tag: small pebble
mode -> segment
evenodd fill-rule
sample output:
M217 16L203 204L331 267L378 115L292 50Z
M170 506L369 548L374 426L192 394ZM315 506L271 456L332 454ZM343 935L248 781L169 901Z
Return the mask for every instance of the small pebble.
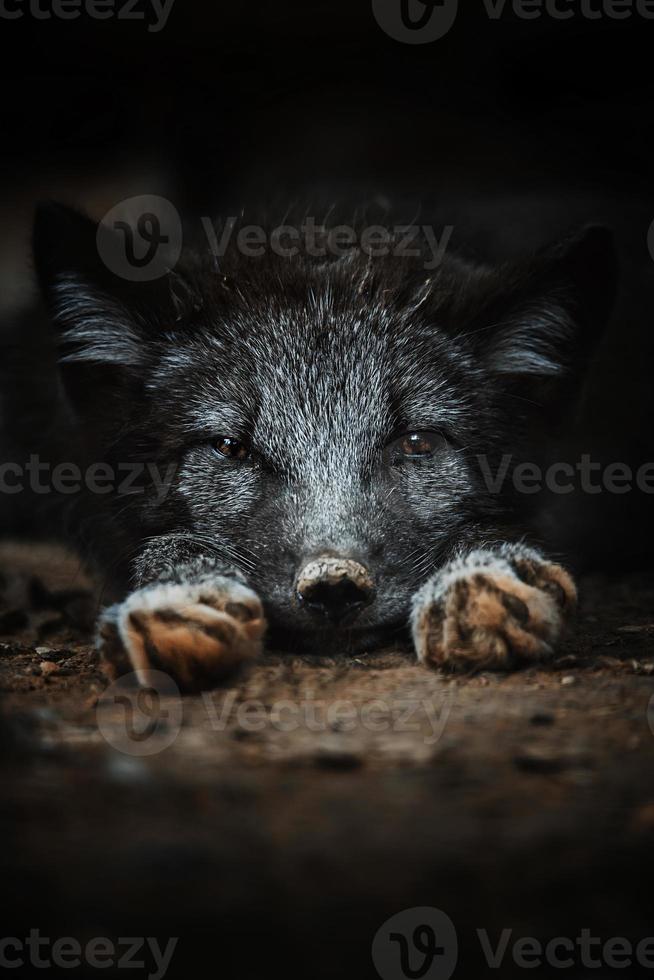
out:
M314 758L315 764L321 768L340 770L350 770L358 768L362 765L363 760L358 753L346 750L329 749L325 748L320 750L316 753Z
M561 680L561 686L571 686L577 684L577 678L572 675L565 675Z
M50 661L59 661L65 658L65 654L58 650L47 647L37 647L35 650L35 654L43 660Z
M570 770L589 769L593 767L593 759L586 755L575 753L556 754L542 750L528 750L514 757L514 765L522 771L537 774L557 774Z
M559 773L568 768L568 764L566 760L559 756L536 752L525 752L515 757L513 761L515 766L520 770L526 772L542 774L554 774Z
M237 741L256 742L264 741L264 735L260 732L252 731L248 729L240 727L235 727L230 734L232 739Z
M538 726L548 726L554 724L555 718L553 714L546 712L537 712L531 716L529 720L530 724Z
M150 774L145 763L140 758L128 757L115 752L107 756L106 767L108 775L117 782L130 783L138 783L149 779Z

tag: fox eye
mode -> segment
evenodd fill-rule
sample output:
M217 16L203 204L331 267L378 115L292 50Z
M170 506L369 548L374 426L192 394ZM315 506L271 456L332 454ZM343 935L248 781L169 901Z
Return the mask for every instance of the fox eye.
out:
M212 442L212 447L217 454L229 459L239 461L243 461L247 459L250 453L249 447L244 441L234 438L226 436L220 436Z
M392 458L396 461L403 459L424 459L433 456L436 451L444 445L445 441L444 437L438 432L425 430L405 433L391 443L390 447Z

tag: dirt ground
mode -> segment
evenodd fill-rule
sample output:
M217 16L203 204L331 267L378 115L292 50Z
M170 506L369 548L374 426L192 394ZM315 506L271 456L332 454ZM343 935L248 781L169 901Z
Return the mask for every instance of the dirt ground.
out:
M143 700L134 690L109 689L89 640L97 600L76 559L48 547L5 546L0 554L3 575L0 638L3 881L5 929L39 928L47 936L179 936L168 976L262 977L276 969L282 976L363 978L380 976L370 955L374 935L389 917L409 907L434 906L450 917L458 935L457 978L485 973L477 929L487 929L494 945L504 928L517 937L577 937L585 927L604 940L621 935L635 942L654 934L652 887L654 827L654 584L654 572L586 579L578 623L552 664L511 674L446 677L418 666L408 651L393 650L342 660L269 654L254 668L211 696L179 698L164 688ZM495 976L522 975L509 954ZM584 963L575 961L566 976L585 976ZM608 977L613 970L589 968L588 975ZM98 975L82 966L67 976Z

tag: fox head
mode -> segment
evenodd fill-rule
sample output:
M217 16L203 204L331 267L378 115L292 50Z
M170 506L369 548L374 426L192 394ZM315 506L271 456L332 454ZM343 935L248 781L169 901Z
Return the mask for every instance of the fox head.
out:
M128 528L136 552L140 543L179 534L238 568L263 599L271 627L309 649L356 649L404 625L411 595L462 543L478 541L521 519L514 498L489 489L479 458L491 469L504 452L523 453L537 428L557 423L571 404L610 309L615 275L611 235L595 227L511 265L480 265L449 254L435 270L426 271L421 257L369 256L355 246L340 258L265 254L246 258L234 247L217 260L206 247L184 249L176 267L150 282L128 281L110 270L98 255L96 225L73 211L52 205L39 209L34 236L36 267L47 307L57 332L62 387L87 455L95 459L115 461L145 460L174 475L165 495L154 495L149 488L125 501L117 493L96 501L107 519L100 533L112 538L112 528Z

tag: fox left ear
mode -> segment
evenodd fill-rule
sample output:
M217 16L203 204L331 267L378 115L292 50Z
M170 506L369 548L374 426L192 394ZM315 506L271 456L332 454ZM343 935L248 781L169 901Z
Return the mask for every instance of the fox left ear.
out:
M117 414L112 402L129 390L131 398L142 388L142 373L149 355L150 341L157 338L175 314L168 277L147 282L131 282L111 270L98 249L98 225L82 213L63 205L48 203L37 207L33 235L34 265L46 309L53 324L62 380L70 402L82 418ZM110 229L103 241L116 242L116 249L123 245Z
M98 252L96 223L80 212L57 203L45 203L37 206L33 232L33 249L35 269L45 304L57 331L61 360L65 364L98 365L126 369L138 366L141 358L142 342L138 327L138 304L147 298L131 284L123 280L106 266Z
M479 333L480 353L489 369L495 374L517 379L522 376L543 380L576 376L584 367L603 332L613 307L617 283L617 265L612 232L604 227L590 226L575 236L542 250L528 264L498 271L507 283L484 308Z

